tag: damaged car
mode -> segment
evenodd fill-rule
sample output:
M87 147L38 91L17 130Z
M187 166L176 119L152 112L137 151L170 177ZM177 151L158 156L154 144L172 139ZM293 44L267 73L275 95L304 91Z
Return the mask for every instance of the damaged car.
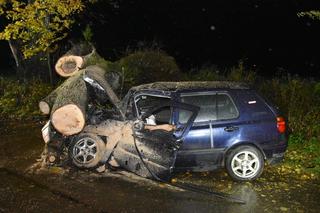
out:
M272 164L279 162L283 159L287 146L285 119L279 115L277 109L267 102L253 90L243 83L229 82L159 82L141 85L131 88L123 99L119 100L111 88L85 74L83 78L87 84L101 100L110 100L113 106L111 111L93 109L82 132L72 136L64 137L54 130L49 121L42 130L45 141L49 144L58 143L60 149L67 147L68 155L74 165L80 168L93 168L105 164L109 166L122 168L144 177L160 180L165 180L169 178L173 171L210 171L220 168L225 168L232 179L239 181L247 181L256 179L261 175L266 161Z

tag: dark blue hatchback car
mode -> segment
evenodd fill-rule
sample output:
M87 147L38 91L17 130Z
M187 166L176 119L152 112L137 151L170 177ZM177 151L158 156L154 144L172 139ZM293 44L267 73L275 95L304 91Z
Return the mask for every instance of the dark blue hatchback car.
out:
M91 115L86 127L81 133L70 138L63 137L57 138L57 134L52 134L50 122L43 128L43 134L46 142L60 140L68 147L69 156L74 164L81 168L91 168L103 164L122 167L144 177L166 176L175 170L208 171L225 167L228 173L234 180L243 181L256 179L261 175L266 160L272 164L282 160L287 147L285 118L281 117L275 107L266 102L263 98L245 84L233 82L157 82L131 88L123 100L119 102L110 100L114 105L113 113L105 113L113 116L107 118ZM85 76L84 80L104 94L110 94L102 86ZM105 98L110 99L115 95L114 95Z
M163 104L164 102L173 101L185 103L198 106L200 109L191 127L184 138L176 159L175 168L177 170L208 171L223 167L227 169L228 174L235 180L253 180L260 176L263 171L265 160L272 164L282 160L287 147L286 132L286 126L284 118L280 116L275 107L271 105L253 90L244 84L232 82L177 82L179 83L168 82L160 83L137 86L131 90L135 109L135 116L139 117L151 107ZM168 108L154 114L152 123L161 124L167 123L175 125L178 129L185 124L191 113L186 110L177 110Z

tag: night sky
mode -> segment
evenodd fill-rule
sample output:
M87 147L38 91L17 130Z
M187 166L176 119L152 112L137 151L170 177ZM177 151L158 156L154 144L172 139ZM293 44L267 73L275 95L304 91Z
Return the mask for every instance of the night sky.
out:
M147 46L155 43L168 53L175 57L180 67L184 70L201 67L203 65L216 65L221 68L226 68L237 64L240 59L244 60L246 65L256 70L260 75L273 76L277 70L283 70L306 77L319 77L320 61L320 21L314 21L308 18L297 18L297 12L315 9L320 9L320 1L294 0L266 0L262 1L254 0L195 1L171 0L152 1L144 0L116 0L112 1L101 1L89 7L86 13L81 16L70 37L79 37L81 28L88 24L92 27L94 35L94 42L100 54L109 59L114 60L122 56L128 47L132 49ZM13 65L13 62L9 55L8 48L6 42L1 42L1 62L4 66Z

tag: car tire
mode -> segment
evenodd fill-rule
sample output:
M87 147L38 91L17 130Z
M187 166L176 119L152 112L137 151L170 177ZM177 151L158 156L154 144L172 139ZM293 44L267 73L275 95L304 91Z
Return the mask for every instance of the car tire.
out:
M100 137L96 136L97 135L87 133L83 133L73 138L68 148L68 154L71 161L76 167L81 168L93 168L97 167L102 160L104 155L105 149L105 144Z
M264 164L264 158L261 152L256 148L252 146L244 145L246 146L241 146L236 148L233 150L231 150L227 156L226 161L226 169L229 175L233 180L240 181L248 181L257 179L262 173L263 172Z

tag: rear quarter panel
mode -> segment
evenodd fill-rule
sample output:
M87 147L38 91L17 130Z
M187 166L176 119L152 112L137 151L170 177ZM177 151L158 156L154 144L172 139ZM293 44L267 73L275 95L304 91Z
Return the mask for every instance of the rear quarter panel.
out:
M229 148L235 145L252 143L264 152L266 158L272 157L272 147L276 146L278 142L279 135L277 130L276 117L274 113L264 101L261 97L260 97L252 90L235 90L230 92L237 106L240 115L238 119L234 121L229 121L232 125L240 127L234 136L229 138L229 141L225 141L223 145L223 140L221 140L221 144L217 144L217 148L225 146L225 148Z

